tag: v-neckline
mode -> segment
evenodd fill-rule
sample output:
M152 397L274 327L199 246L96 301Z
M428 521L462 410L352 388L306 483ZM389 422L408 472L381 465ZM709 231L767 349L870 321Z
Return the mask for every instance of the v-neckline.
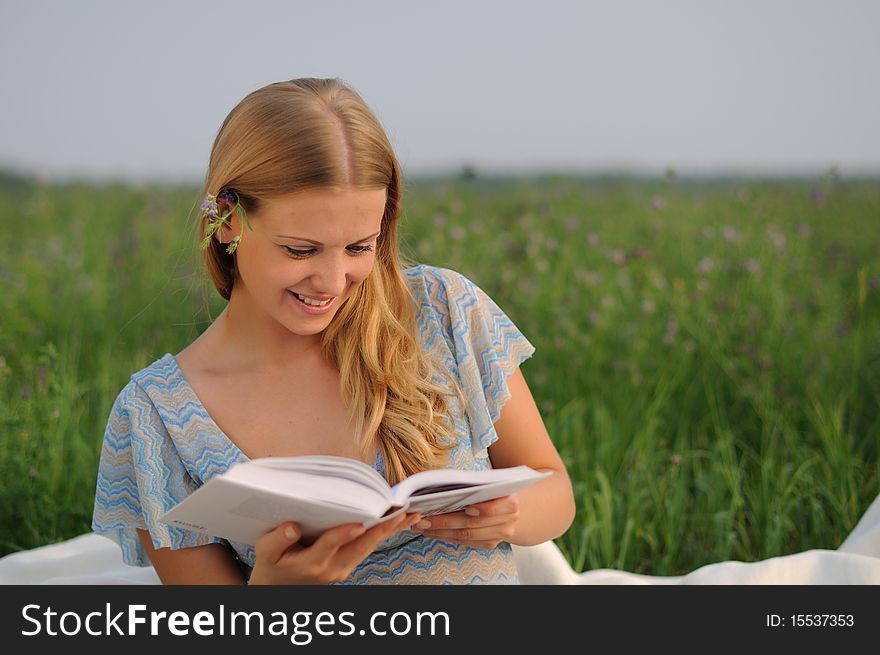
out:
M225 433L211 416L195 392L179 365L174 355L170 353L166 353L165 357L173 364L174 373L181 382L191 400L193 401L202 417L207 420L213 430L222 437L237 455L236 460L251 461L253 460L239 448Z
M166 353L165 357L167 357L173 366L175 374L179 379L186 390L191 399L195 404L203 418L207 420L214 431L221 436L232 449L236 455L236 461L243 461L248 462L253 460L237 446L225 433L211 416L201 401L180 367L175 356L170 353ZM372 467L380 473L384 478L384 461L381 453L381 449L377 449L376 456Z

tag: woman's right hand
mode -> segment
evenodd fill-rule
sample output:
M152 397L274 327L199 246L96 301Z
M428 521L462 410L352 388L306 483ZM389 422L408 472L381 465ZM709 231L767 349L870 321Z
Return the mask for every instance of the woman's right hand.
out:
M256 560L248 584L267 584L272 585L295 584L325 584L344 581L359 563L363 561L375 548L378 544L400 531L408 528L420 520L421 514L403 514L396 518L366 529L362 525L350 523L326 530L308 547L297 544L302 534L297 523L284 523L261 537L255 543Z

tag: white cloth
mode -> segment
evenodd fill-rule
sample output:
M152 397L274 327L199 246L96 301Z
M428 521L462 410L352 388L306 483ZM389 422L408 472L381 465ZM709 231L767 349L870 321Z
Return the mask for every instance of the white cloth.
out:
M691 584L880 584L880 496L877 497L851 533L836 551L816 549L754 562L727 561L705 565L683 576L652 576L610 569L599 569L578 573L573 570L552 541L529 547L513 546L522 584L600 584L604 585ZM160 580L152 567L133 567L123 563L119 546L107 539L92 532L60 543L11 554L0 559L0 584L159 584Z

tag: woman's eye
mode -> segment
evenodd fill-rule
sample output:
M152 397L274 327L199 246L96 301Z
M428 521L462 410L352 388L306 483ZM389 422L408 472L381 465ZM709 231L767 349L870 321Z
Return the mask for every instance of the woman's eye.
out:
M308 249L304 250L296 249L285 246L285 249L291 257L300 258L305 258L314 252L314 249ZM358 246L349 246L349 251L359 254L372 251L373 247L369 245L362 245Z
M285 246L285 249L290 256L301 258L309 255L313 250L299 250L295 249Z

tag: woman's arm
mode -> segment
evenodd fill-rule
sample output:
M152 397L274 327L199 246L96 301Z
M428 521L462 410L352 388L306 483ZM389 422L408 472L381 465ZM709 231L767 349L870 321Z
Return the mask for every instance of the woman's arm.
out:
M553 475L509 496L473 505L465 510L432 516L416 526L425 536L449 540L476 547L493 548L501 541L523 546L534 545L558 537L568 529L574 519L576 508L570 481L563 462L551 440L522 373L517 368L511 375L507 385L511 396L503 406L499 418L494 425L499 437L487 450L494 469L526 465L541 471L552 471Z
M487 449L494 468L505 468L524 464L541 471L552 471L553 475L516 493L519 515L514 534L508 541L513 544L525 546L537 544L560 536L569 528L575 517L576 509L571 483L564 464L549 436L533 397L521 371L518 367L509 377L508 386L511 396L502 407L500 416L494 425L500 438Z
M170 585L205 585L218 584L241 585L246 584L246 579L239 568L229 547L225 544L215 543L174 550L167 548L154 549L148 531L137 529L138 536L163 584Z

